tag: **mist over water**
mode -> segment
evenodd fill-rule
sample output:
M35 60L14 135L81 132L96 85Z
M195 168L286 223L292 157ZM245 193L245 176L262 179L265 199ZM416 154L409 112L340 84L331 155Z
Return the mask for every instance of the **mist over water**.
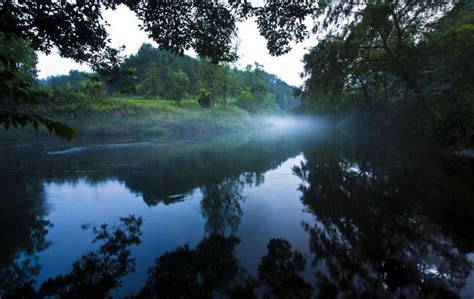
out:
M287 115L283 116L272 116L264 117L262 120L263 124L268 126L267 130L272 131L277 134L279 133L284 134L291 133L304 134L317 132L328 128L330 124L327 120L320 118L304 116L296 116Z
M243 140L265 138L263 139L288 138L299 138L306 137L317 138L330 132L335 129L334 125L328 120L321 118L305 116L276 115L256 117L254 127L243 129L239 131L221 134L217 136L208 136L207 134L190 136L183 138L164 139L160 138L147 138L144 140L139 140L132 139L124 141L118 140L85 140L78 138L70 143L59 145L60 149L49 150L47 154L54 155L68 155L81 153L87 151L103 151L132 147L155 146L161 146L164 144L194 142L204 142L216 139L222 139Z

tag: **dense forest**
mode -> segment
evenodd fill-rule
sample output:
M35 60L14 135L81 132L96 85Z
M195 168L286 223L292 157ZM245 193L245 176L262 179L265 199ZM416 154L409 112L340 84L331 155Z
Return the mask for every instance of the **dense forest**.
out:
M196 98L203 108L213 108L218 101L224 107L231 102L250 112L269 112L288 111L295 103L293 96L293 88L277 77L262 70L260 64L248 65L243 71L226 64L216 64L204 59L197 59L187 56L178 56L164 50L160 50L149 44L143 44L135 55L126 58L120 66L121 75L118 80L111 82L95 74L76 71L71 71L69 75L54 76L39 80L40 85L48 89L68 89L73 92L85 93L89 97L102 97L116 95L131 96L152 99L174 100L179 105L181 100L188 98Z
M237 24L254 17L260 34L266 39L270 55L281 55L289 52L293 43L304 41L312 32L317 38L316 44L304 57L303 84L296 94L304 102L295 111L335 116L340 119L355 115L358 123L362 118L383 131L400 130L412 134L430 136L444 146L471 147L474 141L473 61L474 53L474 4L470 1L369 1L364 3L340 1L267 2L259 7L246 2L209 3L205 2L174 3L110 0L93 3L65 3L60 5L27 3L21 5L8 2L1 4L1 76L4 80L1 89L0 123L6 127L29 124L38 127L41 123L58 135L71 138L74 134L63 115L78 114L73 110L79 97L98 98L117 96L172 100L179 106L186 100L196 101L201 107L209 108L233 106L251 112L269 112L288 111L295 103L291 88L273 75L265 73L258 64L239 71L230 65L238 60L235 42L238 33ZM142 28L160 49L144 44L137 54L123 59L119 49L111 47L101 12L104 8L114 10L120 5L125 6L142 22ZM41 81L42 90L36 85L33 50L49 54L55 48L61 56L89 64L94 71L93 75L72 72L69 76L60 76ZM184 56L176 57L170 53L182 55L192 48L200 59ZM33 102L38 104L38 97L41 109L30 109ZM61 111L50 111L62 105ZM53 27L44 24L59 23Z
M57 135L70 139L78 133L82 136L148 136L161 137L165 135L179 136L247 128L257 124L256 115L282 113L288 113L298 102L294 96L294 87L290 86L276 76L263 71L260 64L248 65L243 70L225 63L215 64L206 59L193 58L185 55L178 55L156 48L149 44L143 44L136 54L125 58L121 63L116 77L112 78L98 72L81 72L73 69L68 75L53 76L38 80L36 67L37 61L36 54L26 41L8 41L7 54L16 56L20 66L18 76L28 83L27 96L33 95L32 99L24 102L21 111L32 118L34 127L43 136L47 136L46 131L39 124L44 123L49 131L54 131ZM30 138L39 134L32 130L16 130L3 134L6 140ZM26 125L27 118L21 115L18 119L14 118L4 123L6 128Z
M357 112L357 118L365 118L379 127L401 129L410 133L433 136L437 142L448 146L459 145L464 146L474 144L474 51L474 4L460 1L450 5L438 3L434 1L409 1L405 3L388 1L366 6L355 14L355 18L343 26L339 27L342 31L329 33L304 57L306 81L302 91L305 104L300 108L305 111L310 110L318 114L335 114L341 117Z

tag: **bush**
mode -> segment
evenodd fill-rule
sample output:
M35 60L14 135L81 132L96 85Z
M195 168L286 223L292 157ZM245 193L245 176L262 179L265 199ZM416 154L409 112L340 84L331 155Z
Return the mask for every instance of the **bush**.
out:
M212 96L210 92L205 89L201 89L200 92L200 94L198 100L199 105L203 108L210 108L211 106Z
M82 80L79 85L81 91L83 92L91 98L94 99L105 96L105 91L104 87L103 82L100 81L95 79L89 78L85 78L87 79Z

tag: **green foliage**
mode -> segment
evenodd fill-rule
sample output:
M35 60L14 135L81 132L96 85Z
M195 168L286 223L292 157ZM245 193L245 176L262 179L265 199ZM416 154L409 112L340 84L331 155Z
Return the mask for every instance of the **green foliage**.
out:
M32 111L32 107L38 103L45 95L37 90L35 84L37 58L29 43L14 36L7 36L0 32L0 80L3 82L0 85L0 124L7 130L11 127L25 126L30 123L37 131L40 124L44 125L50 132L54 132L57 136L65 138L69 140L75 136L75 130L57 121L48 118Z
M36 75L36 66L37 60L36 55L29 46L28 42L17 38L13 36L7 36L0 32L0 78L2 82L0 86L0 109L5 113L18 107L21 103L25 103L29 104L34 103L37 95L34 86L34 82Z
M279 108L276 103L276 95L269 91L271 85L267 84L264 77L265 73L261 70L259 65L256 63L253 69L251 65L247 66L242 81L242 86L237 96L237 106L238 106L252 113L263 112L276 112ZM284 93L279 96L283 96L287 94ZM293 91L288 90L288 94ZM270 75L269 80L273 79ZM278 84L273 85L278 87Z
M274 109L272 100L255 79L250 89L259 103L247 103L251 98L244 89L250 86L242 83L246 74L228 70L226 66L217 66L207 74L211 82L202 82L197 61L177 67L174 60L149 45L142 47L136 57L132 57L121 66L120 49L111 48L105 25L102 21L101 8L116 9L118 5L126 5L142 22L142 29L165 50L182 55L186 49L194 49L200 57L208 59L214 64L235 61L237 57L233 42L237 32L237 23L254 16L260 32L267 40L267 46L271 54L280 55L288 52L292 41L300 42L309 34L305 19L313 16L315 33L320 33L326 47L318 46L314 64L305 69L307 74L316 86L322 86L322 91L307 83L307 97L322 99L325 103L338 102L337 97L343 93L343 103L327 104L336 108L354 105L369 110L373 119L384 123L394 114L405 114L399 107L393 107L384 102L411 102L418 110L431 113L432 105L428 100L426 72L432 72L439 67L426 69L424 65L432 65L431 58L426 58L422 45L436 21L461 6L468 7L467 1L419 1L397 0L357 2L351 1L268 1L262 6L253 6L248 2L233 1L220 3L205 1L177 2L108 0L96 2L70 2L4 1L0 3L0 18L2 41L11 40L29 41L33 50L49 53L56 47L61 56L88 63L104 80L120 82L108 84L108 93L135 94L178 100L184 95L182 84L173 85L172 73L181 69L188 77L189 83L185 91L192 96L197 96L204 85L211 93L211 107L221 98L223 105L227 106L227 98L243 93L242 106L253 110ZM11 95L21 107L31 99L32 84L22 81L13 71L23 59L15 57L9 60L2 57L3 66L9 73L2 77L3 93ZM291 93L281 93L280 82L264 89L275 95L274 101L282 111L291 108ZM467 27L460 26L452 35L471 37L469 22L464 22ZM117 77L123 70L136 70L136 76L132 74L124 81ZM265 75L256 70L253 75L266 81ZM142 59L141 55L148 57L159 57L158 61ZM160 69L159 73L149 67L154 62ZM15 109L3 109L3 113L8 116ZM468 52L459 56L471 57Z
M186 93L186 88L189 83L189 80L186 74L181 70L177 70L179 71L174 71L171 75L171 98L176 101L179 106L181 100L182 100Z
M111 84L115 85L117 88L118 93L124 95L133 95L137 94L138 88L136 83L137 77L135 73L136 73L136 69L132 67L127 67L129 68L122 67L120 70L120 77L112 82L105 82L108 83L109 91L111 88Z
M207 89L203 88L202 88L200 92L200 94L198 100L199 105L203 108L210 108L212 99L211 100L212 95L211 94Z
M385 1L353 7L348 5L355 15L354 19L346 18L346 26L333 24L342 30L326 36L304 58L306 79L303 94L307 107L312 105L318 113L339 113L356 110L361 111L372 121L381 126L397 125L414 132L433 136L440 142L448 145L458 143L467 144L474 133L471 119L474 117L472 99L473 63L474 35L473 26L474 6L461 1L450 6L446 3L428 2L424 5L415 1ZM340 4L331 4L331 15L341 8Z
M193 47L202 57L210 57L214 62L235 60L236 56L232 41L236 31L236 21L245 16L238 13L238 5L225 5L210 3L195 3L159 4L155 2L144 2L139 5L135 2L116 0L94 2L46 2L28 1L20 3L15 1L0 1L0 77L2 84L0 92L1 102L0 113L4 123L14 121L20 115L27 115L26 111L21 111L35 99L35 87L31 79L23 76L34 69L22 54L27 53L20 48L27 44L31 54L38 51L48 54L55 48L62 57L70 58L78 62L88 63L95 71L108 80L116 80L121 71L119 64L122 59L119 49L112 48L102 17L102 9L113 9L122 4L128 6L143 22L142 28L164 48L176 53L182 54L184 50ZM97 97L98 86L87 85L86 92L93 97ZM125 88L120 88L120 93L133 94L135 88L133 84L126 84ZM20 121L34 122L32 117L22 117ZM182 19L181 26L175 26L177 18ZM34 117L35 121L41 121L45 118Z
M204 135L216 132L226 132L240 130L254 125L248 112L232 104L223 109L223 105L217 104L213 112L208 109L202 109L196 99L182 99L179 106L173 101L167 100L124 97L112 97L93 99L84 94L62 89L52 89L44 100L44 104L39 105L36 109L36 113L50 119L57 119L62 123L66 123L76 128L77 136L88 137L102 137L106 136L117 137L139 136L150 137L181 137L191 135ZM38 132L30 128L19 129L12 131L10 123L10 132L2 132L2 140L23 140L35 137L46 137L48 131L39 126Z
M238 100L237 101L237 106L248 111L255 112L257 107L255 107L256 99L255 95L253 94L249 88L241 90L241 91L237 96Z
M150 98L169 92L164 98L177 99L183 97L182 89L178 86L173 86L170 73L181 68L174 68L156 75L151 71L149 80L142 80L142 84L138 86L133 72L137 71L137 76L143 75L139 69L120 64L123 59L120 54L122 48L117 49L110 47L110 39L106 30L106 24L102 19L102 9L116 9L120 4L129 8L142 22L141 27L162 49L181 55L188 49L193 48L200 57L206 58L215 64L222 62L232 62L237 59L236 48L234 43L237 32L237 22L243 21L254 14L261 20L266 10L252 7L249 3L232 2L226 3L204 2L172 2L108 0L96 2L72 2L0 1L0 31L2 44L7 40L28 41L33 51L38 51L48 54L56 48L61 56L89 64L106 82L109 93L133 95L140 89ZM33 97L29 92L35 90L31 82L22 81L11 71L22 63L23 59L19 56L12 59L0 58L4 68L10 68L8 74L2 75L3 91L12 96L19 106L27 105ZM222 80L212 83L212 108L214 105L218 91L214 89L214 84L222 95L222 101L225 107L229 88L228 72L224 70L224 76L219 76ZM196 73L191 77L188 70L192 70L194 63L182 68L188 77L192 91L187 93L197 96L200 86ZM75 88L79 88L79 82L84 78L77 80L62 77L52 79L55 83L67 81ZM1 110L6 118L12 118L15 111L10 107ZM98 88L88 85L86 92L93 97L97 96ZM280 47L269 34L264 36L271 37L272 41L269 45ZM149 47L143 51L152 53L157 51ZM263 31L272 27L260 25Z
M58 83L62 82L64 88L69 88L96 98L106 93L110 95L119 94L134 95L152 99L158 98L177 101L187 97L200 97L203 88L210 92L210 107L215 107L218 102L226 107L234 100L242 103L238 105L250 112L268 112L280 110L287 111L295 104L292 87L275 76L262 71L259 65L249 66L244 70L239 70L226 64L215 64L205 59L196 59L186 56L176 56L166 51L160 50L148 44L143 44L137 53L127 58L120 67L122 75L119 79L110 84L103 78L104 93L97 91L97 95L92 96L89 91L80 88L79 83L72 84L76 79L77 73L70 72L71 79L66 76L51 77L41 81L42 87L59 87ZM240 100L241 95L245 96L248 88L252 94L252 103L248 102L249 97ZM82 81L89 77L94 78L94 74L86 74Z
M78 89L81 81L82 81L91 76L91 74L75 70L71 70L68 75L63 75L51 76L45 79L38 80L39 85L43 87L54 88L65 88L63 87Z
M104 87L103 82L96 80L98 79L91 78L87 78L83 80L82 80L79 85L80 91L84 92L86 95L93 99L96 99L102 96L104 96Z
M277 78L258 69L238 70L226 65L216 65L209 62L188 57L180 57L145 44L140 48L139 52L126 60L121 66L122 75L119 80L110 83L98 74L73 71L68 75L51 77L39 81L39 87L30 90L37 97L27 106L22 100L21 109L2 114L0 119L6 128L21 126L31 123L37 130L42 123L50 131L69 140L76 135L76 130L63 124L66 123L75 127L85 134L100 135L102 129L104 134L129 134L141 130L141 134L166 134L170 131L182 131L187 128L204 130L225 129L235 126L224 122L234 112L236 117L248 117L238 106L250 112L268 112L278 110L275 97L288 98L292 88ZM159 102L148 111L149 104L139 98L116 101L116 97L109 99L104 98L114 94L119 95L123 94L155 99L160 98L167 99ZM213 107L220 112L212 115L197 115L194 110L199 105L206 108ZM174 100L185 109L170 112L169 100ZM150 125L151 120L149 116L151 112L155 112L157 118L165 114L165 120L157 120L153 118L154 125ZM105 123L97 114L103 114L112 119ZM117 115L135 118L122 121L115 119ZM228 109L228 113L220 113L221 108ZM144 120L139 119L140 114L144 115ZM30 80L34 83L35 78L30 76ZM24 48L34 54L29 47ZM26 62L22 69L27 70ZM92 119L99 123L94 125ZM241 123L246 124L245 118ZM31 71L24 74L35 73ZM182 124L178 124L181 118Z
M163 85L161 81L159 69L155 66L157 65L152 64L151 67L149 67L144 75L144 79L140 85L139 84L140 88L142 94L149 98L151 98L158 97L163 91Z

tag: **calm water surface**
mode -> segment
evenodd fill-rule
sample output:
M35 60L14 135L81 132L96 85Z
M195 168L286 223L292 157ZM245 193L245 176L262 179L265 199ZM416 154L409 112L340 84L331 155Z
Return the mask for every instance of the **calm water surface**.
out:
M70 144L55 141L21 145L4 145L0 147L0 233L0 296L32 295L74 297L134 296L149 298L157 294L171 298L234 297L321 298L352 297L426 297L474 297L474 194L472 162L440 153L413 140L400 140L342 132L317 122L293 121L261 132L175 142L132 140L89 142L77 140Z

